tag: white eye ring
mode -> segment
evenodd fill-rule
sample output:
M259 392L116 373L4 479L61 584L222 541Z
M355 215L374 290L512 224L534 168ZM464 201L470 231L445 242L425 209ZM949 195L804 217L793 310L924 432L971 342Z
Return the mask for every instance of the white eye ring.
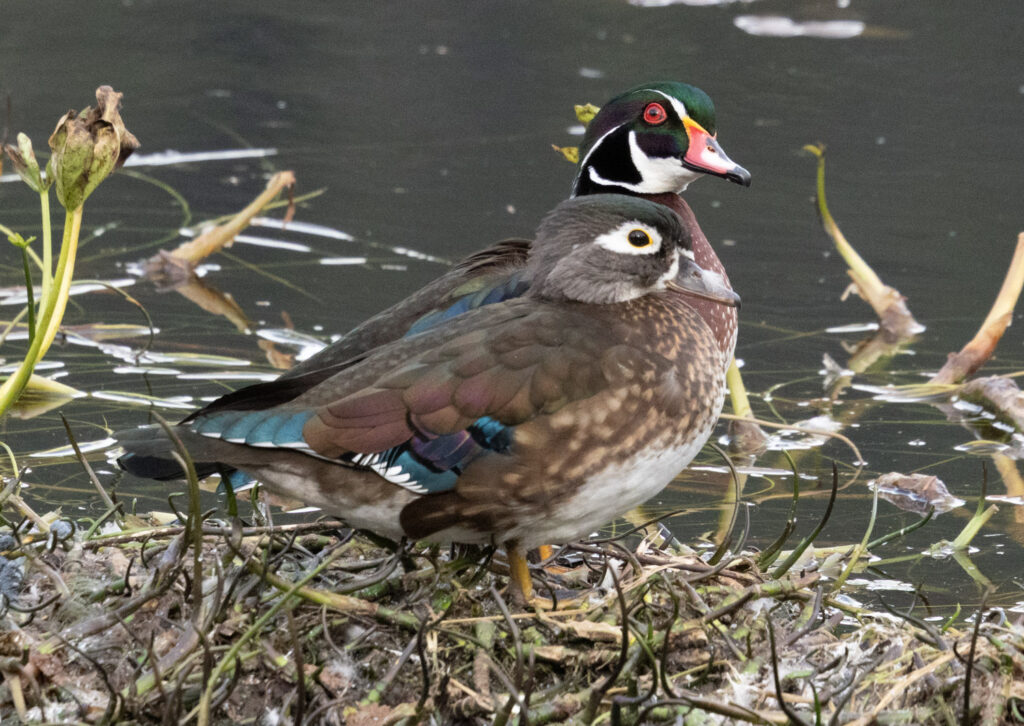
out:
M605 233L595 238L594 243L599 246L619 254L646 255L655 254L660 250L662 243L662 237L658 229L635 220L623 223L613 230ZM642 233L647 241L640 245L635 244L633 240L638 238Z

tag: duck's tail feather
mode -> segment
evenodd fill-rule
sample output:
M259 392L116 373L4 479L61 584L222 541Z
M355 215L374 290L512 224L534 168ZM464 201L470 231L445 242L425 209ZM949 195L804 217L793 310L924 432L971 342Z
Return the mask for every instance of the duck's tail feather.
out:
M121 468L136 476L163 481L186 478L182 466L173 454L175 447L164 429L157 424L117 432L113 435L126 452L116 461ZM179 435L192 460L199 478L232 470L216 461L213 450L218 441L197 435L185 429L176 428L175 432Z

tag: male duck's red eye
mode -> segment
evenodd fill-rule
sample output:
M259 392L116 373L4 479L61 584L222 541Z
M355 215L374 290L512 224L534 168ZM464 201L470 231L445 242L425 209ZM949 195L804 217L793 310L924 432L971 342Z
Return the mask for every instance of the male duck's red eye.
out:
M643 114L643 118L646 123L653 125L658 125L667 121L667 114L663 106L658 103L650 103L645 107Z

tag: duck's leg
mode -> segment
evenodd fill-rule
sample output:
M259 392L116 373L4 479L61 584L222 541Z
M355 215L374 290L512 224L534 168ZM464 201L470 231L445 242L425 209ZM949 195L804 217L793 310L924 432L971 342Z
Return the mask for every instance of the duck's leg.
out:
M511 577L511 589L513 601L520 607L524 607L530 603L533 597L533 588L526 557L520 547L516 544L506 543L506 551Z
M552 545L541 545L537 548L538 556L541 562L545 561L551 558L554 552Z

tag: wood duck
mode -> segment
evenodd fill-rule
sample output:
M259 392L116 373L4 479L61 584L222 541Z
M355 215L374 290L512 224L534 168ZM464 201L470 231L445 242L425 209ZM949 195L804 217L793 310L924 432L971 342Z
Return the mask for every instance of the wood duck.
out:
M688 228L696 263L709 273L720 275L723 285L731 288L723 266L697 223L692 211L678 193L707 173L749 187L750 173L730 160L717 141L714 106L709 96L698 88L681 82L655 82L638 86L608 101L588 125L580 147L580 162L572 185L571 198L606 192L649 198L674 210ZM326 376L349 360L356 359L372 348L424 329L467 310L522 295L529 287L527 260L530 242L526 240L506 240L470 256L444 275L402 301L365 321L339 340L282 375L286 378L299 377L319 369ZM725 357L722 370L728 366L736 343L737 309L694 298L693 302L712 326Z
M541 224L525 263L531 286L519 297L477 308L371 350L325 378L318 371L243 388L190 415L175 428L201 475L240 469L272 490L316 505L356 526L388 537L505 545L520 595L527 598L531 587L522 549L582 537L658 492L693 459L708 438L723 404L722 350L706 320L690 303L696 296L714 305L736 306L738 297L695 263L689 228L667 207L624 195L591 195L562 202ZM182 478L163 428L147 426L116 434L126 452L118 462L131 473L157 479Z

